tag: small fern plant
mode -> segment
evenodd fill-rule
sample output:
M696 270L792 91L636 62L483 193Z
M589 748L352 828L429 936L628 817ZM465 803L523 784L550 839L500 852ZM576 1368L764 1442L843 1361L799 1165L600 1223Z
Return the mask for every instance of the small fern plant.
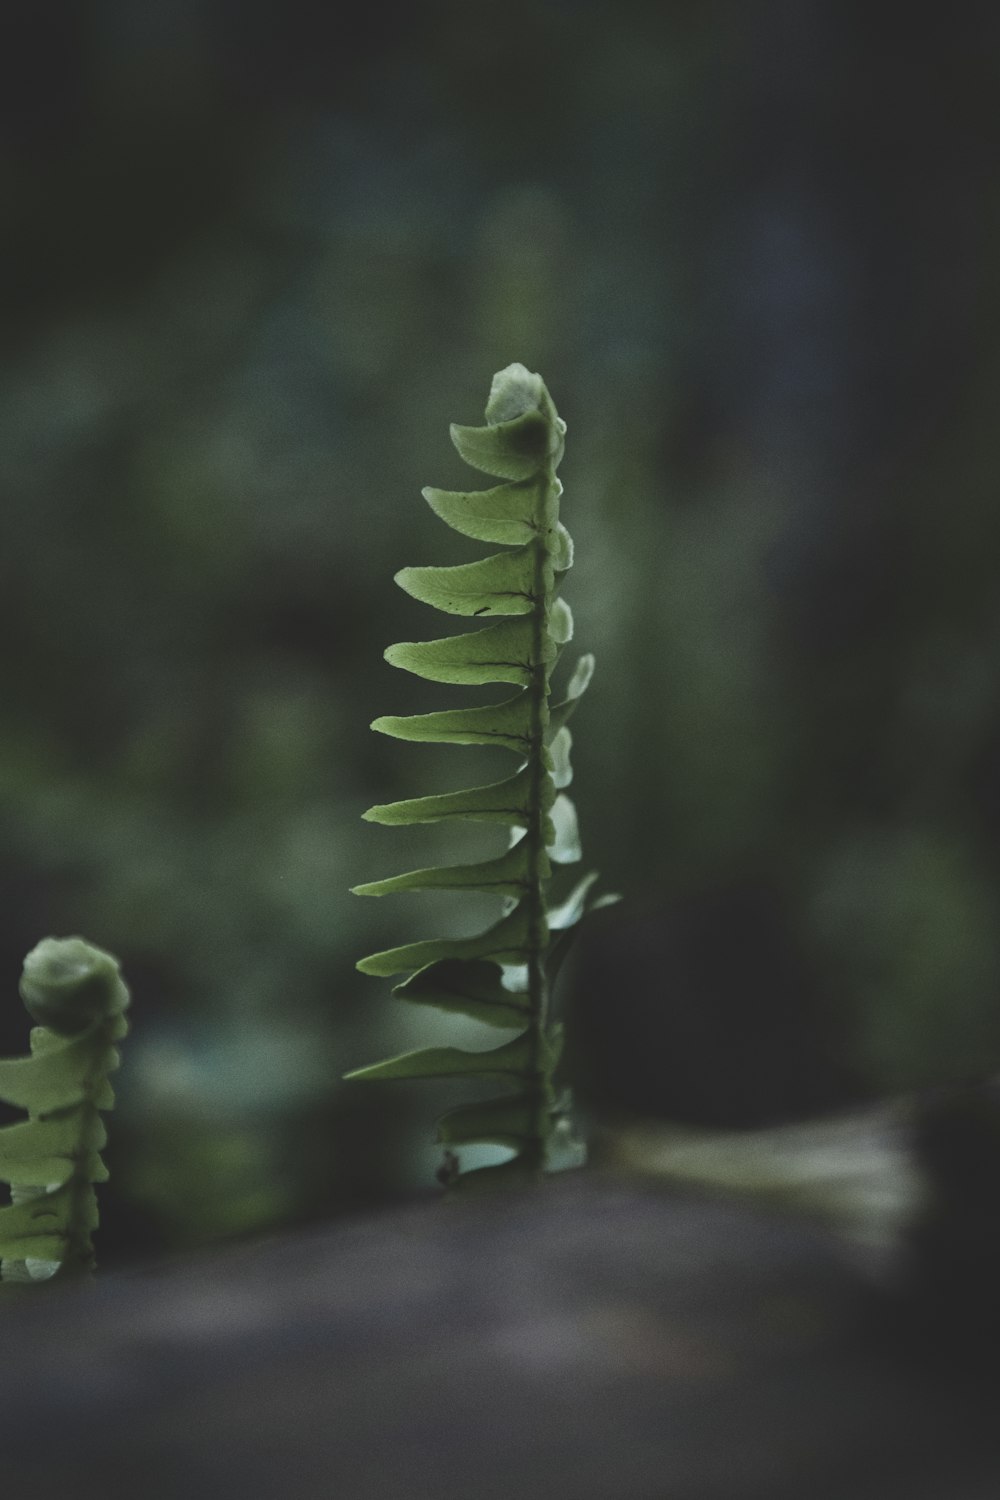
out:
M37 1024L30 1033L30 1056L0 1059L0 1100L28 1112L26 1120L0 1127L0 1178L11 1185L11 1203L0 1210L0 1281L27 1282L85 1274L94 1268L92 1233L98 1222L94 1184L108 1177L99 1153L107 1138L98 1112L111 1108L115 1100L107 1077L118 1065L117 1043L128 1029L124 1014L130 998L115 958L79 938L42 940L25 958L20 990L25 1006Z
M427 889L486 892L504 899L499 921L477 937L414 942L363 958L356 967L370 976L404 976L392 991L399 999L469 1016L490 1027L517 1033L500 1045L476 1052L451 1046L424 1048L354 1071L347 1078L370 1080L464 1077L499 1080L506 1092L454 1108L438 1121L437 1140L446 1150L440 1181L461 1187L537 1179L552 1162L553 1132L565 1133L569 1096L556 1093L555 1075L562 1044L562 1026L551 1016L552 987L572 933L587 911L617 898L594 898L595 874L588 874L556 902L549 898L553 868L581 860L575 810L565 790L571 780L569 719L592 676L594 657L581 656L559 701L550 705L551 674L572 633L572 613L558 592L573 555L572 540L558 516L562 484L556 476L566 429L540 376L515 363L493 377L484 427L451 426L452 442L468 465L504 483L468 494L426 488L422 493L438 517L464 536L508 549L460 566L404 568L394 580L413 597L447 614L496 620L468 633L389 647L387 661L430 681L448 684L513 684L514 694L492 704L375 720L371 728L403 740L503 747L521 760L513 775L497 783L372 807L363 816L385 826L477 820L507 826L511 842L505 852L479 863L420 869L353 888L366 896ZM510 1159L463 1173L457 1148L488 1143L510 1149Z

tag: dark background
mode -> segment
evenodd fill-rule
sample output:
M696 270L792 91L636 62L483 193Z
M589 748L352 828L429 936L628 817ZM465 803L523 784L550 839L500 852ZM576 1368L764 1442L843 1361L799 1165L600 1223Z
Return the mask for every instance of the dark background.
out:
M342 1071L408 1045L475 1032L398 1005L352 969L358 955L414 937L476 930L489 911L428 898L356 901L348 885L463 852L436 829L396 834L358 822L367 804L486 778L481 754L405 746L367 733L375 714L447 706L448 694L383 664L384 645L448 629L391 585L399 566L473 556L422 504L420 485L466 483L446 424L479 421L493 371L516 358L542 371L569 426L564 511L579 559L566 591L599 674L575 722L576 789L587 856L628 902L595 918L570 980L574 1067L586 1119L648 1114L734 1124L773 1120L1000 1065L1000 713L995 430L1000 363L999 11L989 3L923 9L815 0L372 4L356 7L283 0L109 0L101 5L8 7L0 26L1 253L0 848L2 1050L24 1050L26 1021L15 992L21 957L42 934L80 932L120 955L136 998L103 1201L105 1260L318 1217L426 1186L434 1169L434 1090L340 1084Z

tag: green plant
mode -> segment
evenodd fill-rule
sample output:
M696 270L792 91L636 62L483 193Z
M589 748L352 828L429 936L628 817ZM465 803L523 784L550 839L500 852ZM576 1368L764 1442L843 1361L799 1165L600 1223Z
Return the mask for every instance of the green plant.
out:
M513 1150L510 1160L463 1174L458 1181L536 1178L550 1162L553 1131L565 1117L569 1099L557 1096L554 1079L562 1043L562 1026L551 1018L551 990L573 931L587 911L616 897L594 898L595 874L588 874L554 904L548 896L553 868L582 858L574 808L565 790L571 780L569 719L592 676L593 656L581 656L560 701L550 707L550 678L562 648L572 637L572 613L557 591L572 560L572 540L558 517L562 485L555 472L563 454L565 427L540 376L515 363L494 376L483 427L451 426L452 441L467 464L505 482L493 488L464 494L428 488L422 492L436 515L466 537L510 548L464 566L403 568L395 580L409 595L446 613L466 617L502 617L498 623L441 639L393 645L385 653L388 662L432 681L453 684L513 683L518 691L496 704L375 720L373 729L402 739L466 745L496 745L514 752L523 762L512 776L498 783L375 806L363 816L388 826L468 820L504 824L511 830L508 850L482 863L421 869L354 888L368 896L433 888L494 893L504 899L501 919L478 937L416 942L371 955L357 965L366 975L407 977L392 991L399 999L462 1014L517 1035L495 1048L475 1052L453 1047L424 1048L350 1073L348 1078L372 1080L467 1077L499 1079L509 1092L455 1108L438 1120L437 1140L447 1149L442 1181L458 1178L456 1147L489 1142Z
M130 998L115 958L77 937L43 940L25 957L20 989L22 1000L37 1025L30 1034L31 1056L0 1059L0 1099L28 1112L28 1119L0 1128L0 1178L11 1184L11 1204L0 1209L0 1277L4 1281L32 1281L89 1272L95 1264L91 1236L98 1221L94 1185L108 1176L99 1154L107 1138L98 1111L110 1109L115 1100L107 1077L120 1062L115 1044L128 1031L124 1013Z

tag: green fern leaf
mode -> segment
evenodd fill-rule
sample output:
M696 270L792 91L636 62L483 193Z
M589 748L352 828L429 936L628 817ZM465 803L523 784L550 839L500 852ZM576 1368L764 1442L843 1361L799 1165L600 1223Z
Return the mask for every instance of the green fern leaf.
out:
M437 1047L416 1050L348 1074L348 1078L388 1079L417 1078L439 1078L457 1076L482 1076L528 1078L535 1068L531 1037L526 1032L502 1046L481 1052L472 1052L452 1047Z
M550 859L557 864L566 864L578 862L582 857L582 849L575 806L571 799L561 791L555 798L550 811L550 816L553 830L551 838L546 842Z
M465 616L493 615L519 615L531 612L545 587L546 580L544 570L540 573L534 548L526 545L511 552L494 554L476 563L447 567L407 567L396 574L395 582L415 598L446 613Z
M356 966L360 972L380 977L389 977L448 959L476 959L489 958L501 963L521 963L531 948L534 935L526 905L522 903L484 933L468 939L438 939L408 944L363 958Z
M423 494L434 513L457 533L509 549L459 566L403 568L395 580L411 596L449 615L502 617L483 628L439 639L393 645L384 653L389 663L432 681L454 684L512 683L521 690L497 704L375 719L373 729L405 741L498 746L514 751L524 762L515 774L497 783L373 806L363 815L371 822L393 826L454 821L496 822L514 831L506 854L472 864L420 869L355 887L357 894L374 896L433 888L493 892L504 900L504 914L494 926L472 938L422 940L371 955L357 964L367 975L407 975L392 991L401 1000L465 1015L490 1027L517 1031L513 1040L483 1053L438 1047L411 1052L346 1075L365 1080L491 1075L519 1085L514 1095L457 1107L439 1121L438 1140L447 1147L486 1143L514 1151L512 1161L458 1176L460 1186L531 1181L543 1170L557 1117L554 1083L562 1032L551 1020L551 986L573 933L586 912L601 903L592 893L596 876L587 874L561 901L549 902L551 870L582 858L575 809L564 789L572 782L570 718L593 673L593 656L581 656L562 698L550 708L551 675L561 650L573 637L573 615L558 590L573 561L573 543L558 514L563 485L554 473L563 453L565 428L540 377L515 364L495 375L486 409L486 427L452 426L454 447L472 467L507 482L472 493L425 488ZM441 1179L451 1185L460 1166L449 1148Z
M127 1031L124 1012L130 1000L115 958L78 938L43 940L25 959L20 995L37 1024L30 1034L31 1056L0 1060L0 1099L28 1112L28 1119L0 1128L0 1179L11 1185L12 1203L0 1209L0 1275L4 1281L30 1281L83 1272L93 1267L92 1232L98 1222L94 1185L107 1177L100 1154L107 1137L99 1112L113 1106L114 1097L107 1078L120 1062L115 1044Z
M504 966L492 961L451 959L436 962L417 971L393 989L393 995L400 999L464 1015L499 1029L522 1029L531 1020L528 990L509 988L503 982Z
M495 744L525 754L529 746L532 724L530 695L524 690L513 697L495 705L401 717L383 716L372 722L371 729L403 740L471 745L480 744Z
M531 765L526 765L521 771L501 782L454 792L378 805L367 810L363 815L366 820L390 826L447 821L454 818L494 822L514 826L527 827L531 816L535 778ZM545 793L546 806L542 810L547 813L552 804L552 797Z
M520 1150L532 1137L537 1128L539 1109L535 1098L526 1091L518 1094L460 1106L440 1117L437 1126L437 1139L440 1144L450 1146L477 1144L496 1144Z
M423 489L422 494L438 517L460 534L480 541L516 546L531 543L537 533L537 519L545 504L545 482L543 476L536 474L527 480L505 484L489 490L467 493L450 492L428 487Z
M405 890L448 889L470 889L520 898L528 887L531 876L530 850L522 839L499 858L481 863L444 867L429 867L351 888L353 894L379 896ZM546 857L540 863L547 879L551 870Z
M551 739L563 728L573 713L591 681L595 667L595 657L589 653L580 657L566 690L565 698L550 708L549 723L549 734Z
M493 476L514 480L530 478L541 472L547 460L556 455L551 446L552 428L540 411L532 411L511 421L485 427L469 427L452 423L450 430L452 441L460 455L471 467Z
M532 681L537 655L545 665L555 660L556 645L551 639L543 640L540 653L536 653L534 621L519 619L515 621L504 621L477 631L425 642L399 643L386 649L385 659L391 664L430 680L457 685L508 682L526 686Z

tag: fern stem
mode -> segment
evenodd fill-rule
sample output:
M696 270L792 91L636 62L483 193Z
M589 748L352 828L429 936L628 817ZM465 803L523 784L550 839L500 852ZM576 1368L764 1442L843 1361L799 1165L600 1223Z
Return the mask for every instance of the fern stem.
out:
M540 532L534 544L535 558L533 596L531 702L529 764L531 768L529 822L525 837L529 840L527 900L529 915L528 997L530 1049L531 1133L522 1153L527 1169L542 1175L545 1164L545 1148L549 1124L549 1108L545 1037L549 997L545 959L548 941L546 896L543 878L543 862L546 842L543 788L549 773L545 763L545 737L548 724L549 673L544 648L550 604L547 573L548 551L543 499ZM556 478L551 463L547 468L546 498L550 496Z

